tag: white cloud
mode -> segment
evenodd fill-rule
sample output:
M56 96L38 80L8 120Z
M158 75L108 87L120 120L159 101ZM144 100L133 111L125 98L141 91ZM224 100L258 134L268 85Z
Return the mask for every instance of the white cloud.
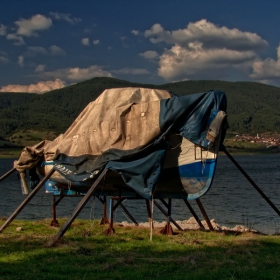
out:
M68 76L69 79L74 81L83 80L89 79L95 77L112 77L111 73L108 72L101 69L100 67L96 66L92 66L88 68L77 68L79 67L69 69Z
M253 51L243 51L229 50L224 48L222 49L204 49L201 43L190 43L188 48L184 48L178 45L173 46L170 50L164 52L160 58L159 65L158 74L165 79L170 81L185 79L193 79L197 78L202 79L218 79L227 78L230 69L237 69L241 67L248 68L248 62L253 61L256 56Z
M147 51L143 53L138 54L148 60L151 60L158 59L159 55L156 51Z
M100 40L96 39L98 40L94 40L93 43L95 45L96 45L100 44Z
M28 47L27 48L27 52L25 52L25 56L34 56L38 54L45 55L49 54L48 53L48 52L44 47L38 46L30 46Z
M16 41L13 43L16 45L24 45L25 43L22 37L16 34L8 34L6 37L7 40L12 40Z
M29 37L31 36L35 36L39 35L35 32L37 31L40 31L48 29L52 24L52 20L51 19L39 14L38 14L36 15L35 15L29 19L21 19L15 22L15 23L18 27L17 34L20 35Z
M18 63L22 68L24 65L24 58L21 54L18 58Z
M251 74L251 78L263 81L278 79L280 78L280 44L277 49L277 60L271 59L273 58L268 58L264 60L259 60L261 59L256 60L253 64L253 73Z
M44 72L42 75L45 77L49 77L58 78L69 81L81 81L89 79L96 77L112 77L111 73L102 69L102 67L96 65L85 68L77 68L79 67L71 68L67 68L55 70L56 71Z
M59 79L55 79L54 81L43 81L36 83L38 84L24 85L9 85L5 86L0 89L0 92L18 92L37 93L44 93L52 90L59 89L65 87L65 82Z
M45 69L45 65L39 64L41 65L37 65L35 68L35 73L43 72Z
M50 55L66 55L66 52L61 48L55 45L53 45L49 47Z
M6 28L7 30L6 26L5 26L2 24L0 24L0 36L2 36L6 35Z
M117 74L121 74L138 75L145 75L150 74L150 71L146 70L148 69L132 68L124 68L122 69L111 71Z
M0 61L1 63L5 63L8 62L8 58L4 56L0 56Z
M189 23L186 28L170 31L166 30L159 24L154 24L150 29L145 31L144 36L149 39L154 44L162 42L172 45L170 49L165 49L159 57L159 62L158 75L169 81L175 81L189 79L225 79L234 73L248 77L250 71L253 63L258 57L256 52L268 46L267 42L255 33L248 32L244 32L235 28L231 29L224 26L220 27L204 19L201 20L193 23ZM139 55L148 59L154 56L156 57L156 53L146 52Z
M73 17L71 17L71 14L67 14L55 12L51 12L49 13L54 19L59 20L64 20L71 24L75 24L81 21L81 19Z
M91 33L92 31L89 29L87 28L83 30L85 31L83 32L87 33Z
M83 38L81 41L82 44L86 46L89 46L89 38Z
M137 30L133 30L130 32L136 36L139 35L139 31Z
M66 53L64 50L59 47L55 45L52 45L47 49L43 47L39 46L31 46L27 47L27 50L28 51L24 52L24 56L33 57L37 55L65 55Z
M203 19L194 23L189 23L185 29L181 29L173 31L168 31L164 30L162 26L158 24L153 25L151 29L145 31L144 35L153 43L165 42L169 44L176 44L187 47L189 43L194 42L198 42L202 43L204 48L224 48L238 50L255 50L262 49L268 46L268 43L255 33L241 31L235 28L234 29L230 29L224 26L220 27L204 19Z

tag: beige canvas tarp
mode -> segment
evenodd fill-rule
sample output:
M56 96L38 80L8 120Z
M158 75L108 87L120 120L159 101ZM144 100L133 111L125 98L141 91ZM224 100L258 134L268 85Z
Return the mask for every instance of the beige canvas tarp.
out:
M34 146L24 148L19 159L14 165L18 171L23 171L31 168L37 164L40 160L54 160L58 155L63 154L69 157L78 157L84 155L93 155L98 156L109 149L130 150L149 144L160 132L159 122L160 100L170 98L170 93L164 90L140 88L118 88L105 90L96 100L88 104L64 134L62 134L53 141L43 141Z

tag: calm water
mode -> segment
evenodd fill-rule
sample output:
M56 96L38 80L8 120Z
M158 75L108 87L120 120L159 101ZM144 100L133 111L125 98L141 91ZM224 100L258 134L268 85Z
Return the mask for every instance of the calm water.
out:
M211 188L207 194L201 198L204 207L210 219L215 219L219 224L232 227L237 224L244 225L258 230L265 233L272 234L280 232L280 218L261 196L226 156L220 156L218 160L218 164L213 184ZM270 199L279 210L280 208L280 155L259 155L257 156L233 156L236 160L243 168L246 172ZM21 194L20 183L17 177L16 173L14 173L0 183L1 196L0 199L0 217L9 217L25 197ZM16 218L32 220L48 218L52 217L51 210L52 194L45 194L43 187L39 192ZM90 219L99 219L102 215L102 204L96 199L92 198L77 218ZM146 206L144 201L125 201L124 204L139 223L147 220ZM81 198L68 198L63 199L57 207L57 217L69 217ZM183 201L177 200L173 200L172 217L176 220L183 220L192 217ZM13 167L13 159L0 159L0 177ZM128 220L120 207L116 212L116 221L120 222ZM154 219L162 222L165 218L155 207ZM191 201L191 204L201 220L204 220L195 202Z

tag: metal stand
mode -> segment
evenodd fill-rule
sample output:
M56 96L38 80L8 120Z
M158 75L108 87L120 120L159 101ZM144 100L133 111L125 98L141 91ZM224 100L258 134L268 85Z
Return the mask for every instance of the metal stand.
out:
M55 171L55 170L53 167L50 171L38 184L30 193L26 198L18 207L14 212L6 221L2 226L0 229L0 233L3 232L3 231L15 218L29 202L35 195L44 184L51 176Z
M115 232L114 228L113 227L113 222L114 206L114 199L111 199L110 210L110 220L109 227L104 233L109 236L113 235Z
M155 199L154 202L154 203L157 207L167 218L168 215L168 211L167 213ZM171 216L170 214L169 219L178 229L183 231L183 230L176 222ZM163 203L166 205L166 202Z
M0 182L6 178L14 172L16 171L16 168L12 168L11 170L6 173L0 178Z
M209 230L214 231L214 229L211 223L205 210L199 198L197 198L196 201L199 207L202 214L203 215L206 222L208 226Z
M55 199L55 195L53 195L52 202L53 202L52 205L52 213L53 217L52 221L50 225L54 227L59 227L59 223L56 218L56 207L60 201L64 198L64 195L61 195L57 201Z
M132 215L131 215L127 209L122 203L125 199L120 198L116 198L120 201L119 205L116 204L115 208L114 206L114 211L118 206L122 206L121 207L123 210L128 216L133 223L137 226L139 226L139 225Z
M97 197L103 205L103 216L100 222L100 225L108 224L109 223L109 219L107 217L107 199L105 195L102 200L101 196L100 198L98 195Z
M256 184L242 168L229 153L225 147L224 145L223 147L223 151L244 176L253 186L260 194L273 209L280 217L280 211L278 209L270 200L262 191Z
M173 235L174 233L172 228L170 224L171 218L171 205L172 201L170 197L168 200L167 208L168 208L167 218L167 222L163 229L160 232L164 235ZM166 204L164 200L162 199L161 201L165 204Z
M198 217L188 201L185 199L183 199L183 200L187 206L193 216L200 227L200 228L205 229L205 228Z
M97 187L101 180L105 175L107 171L107 169L104 169L94 183L90 188L86 194L77 206L76 208L73 212L71 216L67 221L62 227L60 230L48 244L48 246L52 246L60 239L61 239L64 234L70 226L80 212L88 201L92 195L96 187Z

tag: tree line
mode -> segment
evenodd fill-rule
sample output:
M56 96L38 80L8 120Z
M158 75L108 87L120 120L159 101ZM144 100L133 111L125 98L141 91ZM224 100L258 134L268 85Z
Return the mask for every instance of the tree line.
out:
M279 111L280 103L280 88L259 83L249 82L232 82L208 80L188 81L184 81L159 85L133 83L127 81L111 78L95 78L60 89L51 91L43 94L17 93L0 93L0 138L6 138L11 136L14 132L30 129L45 131L53 131L58 134L62 133L70 126L73 121L89 102L94 101L104 90L109 88L130 87L135 87L156 88L168 90L178 95L184 95L207 91L214 89L220 90L226 92L228 108L227 111L229 127L229 131L241 133L251 133L276 132L280 133L280 115Z

